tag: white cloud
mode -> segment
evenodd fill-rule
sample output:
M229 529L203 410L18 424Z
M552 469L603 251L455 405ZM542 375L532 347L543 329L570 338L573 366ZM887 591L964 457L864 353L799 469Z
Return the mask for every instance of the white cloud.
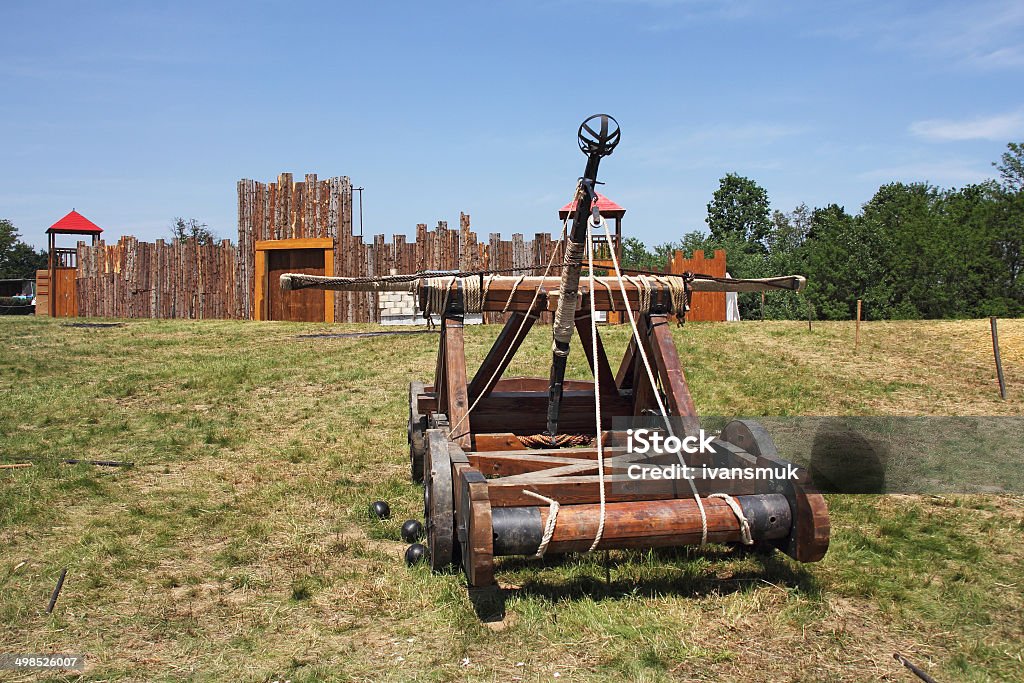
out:
M992 177L990 172L978 170L976 162L953 159L932 162L924 161L868 170L856 175L857 179L875 182L926 182L941 186L956 186L980 182Z
M978 0L969 4L956 0L937 0L914 12L899 3L861 3L854 12L845 4L841 10L830 4L816 5L810 10L819 25L813 34L834 36L840 39L868 43L886 51L910 52L924 58L980 69L1015 69L1024 66L1024 55L1019 47L1021 30L1024 25L1024 4L1017 0Z
M1019 111L989 116L977 117L965 120L933 119L918 121L911 124L909 129L912 134L933 141L987 140L1004 141L1018 137L1024 133L1024 111Z

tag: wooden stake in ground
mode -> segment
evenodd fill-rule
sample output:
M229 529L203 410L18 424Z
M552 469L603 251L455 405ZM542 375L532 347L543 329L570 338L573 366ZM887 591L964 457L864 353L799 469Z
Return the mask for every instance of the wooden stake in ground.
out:
M899 662L920 679L926 683L937 683L933 678L901 654L897 652L892 656Z
M33 463L14 463L12 464L0 464L0 469L7 469L24 468L31 467Z
M55 588L51 596L46 612L48 614L52 613L64 583L68 571L66 568L62 570Z
M861 318L862 306L862 300L858 299L857 302L856 312L855 335L855 353L857 352L859 345L859 331Z
M764 313L765 303L765 293L761 291L761 307L760 311L761 315L761 321L764 321L765 317Z
M997 326L997 318L991 315L990 319L991 331L994 354L1001 399L1006 400L1007 396L1006 391L1005 380L1001 363L1000 349L999 348Z
M811 303L808 298L806 302L807 304L807 309L808 331L811 332L812 330L812 308Z

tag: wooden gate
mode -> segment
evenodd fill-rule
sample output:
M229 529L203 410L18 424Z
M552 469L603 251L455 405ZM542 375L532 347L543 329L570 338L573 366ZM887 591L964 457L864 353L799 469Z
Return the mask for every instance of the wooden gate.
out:
M726 252L718 248L711 259L705 258L703 250L695 250L692 258L685 258L682 251L676 251L669 263L669 272L673 274L682 274L689 272L720 277L726 277ZM689 321L726 321L726 292L696 292L691 295L690 309L685 318Z
M36 272L37 293L36 298L36 316L51 316L51 296L55 307L54 317L76 317L78 314L76 294L76 268L56 268L54 272L54 279L51 284L49 270L40 270Z
M259 241L255 243L255 294L254 319L259 320L271 320L313 322L334 322L334 292L309 289L290 292L286 295L280 290L280 276L285 273L300 273L314 275L334 275L334 243L332 238L302 238L292 239Z

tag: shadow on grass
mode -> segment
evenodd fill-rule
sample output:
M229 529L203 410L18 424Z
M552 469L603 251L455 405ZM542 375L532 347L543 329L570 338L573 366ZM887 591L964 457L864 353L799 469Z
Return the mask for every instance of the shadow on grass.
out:
M552 603L581 600L605 601L628 598L673 596L695 598L711 595L727 595L767 586L788 592L792 591L813 599L820 597L821 589L817 579L807 570L776 551L718 546L711 546L702 549L690 548L653 549L639 556L635 553L610 557L607 563L588 563L588 568L597 570L611 579L588 572L567 577L556 573L570 565L575 569L581 567L580 556L550 556L541 561L529 558L503 558L500 567L502 573L524 571L533 574L514 589L471 589L470 599L479 618L485 622L504 619L505 600L512 596L540 598ZM729 569L728 578L717 576L716 570Z

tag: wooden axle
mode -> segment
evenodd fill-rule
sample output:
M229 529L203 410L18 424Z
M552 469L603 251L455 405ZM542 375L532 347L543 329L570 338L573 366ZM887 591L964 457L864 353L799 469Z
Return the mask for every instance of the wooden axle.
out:
M695 545L700 543L702 534L701 518L696 501L691 497L677 500L652 500L607 504L605 526L598 549L619 549ZM526 555L535 553L540 545L549 514L548 507L492 507L493 556ZM792 522L791 510L785 496L778 494L735 496L750 526L754 542L784 539L789 535ZM596 504L561 506L557 514L555 528L547 550L553 553L582 552L589 549L597 533L600 516L600 506ZM708 528L707 541L713 543L741 543L740 521L725 501L719 498L703 498Z

